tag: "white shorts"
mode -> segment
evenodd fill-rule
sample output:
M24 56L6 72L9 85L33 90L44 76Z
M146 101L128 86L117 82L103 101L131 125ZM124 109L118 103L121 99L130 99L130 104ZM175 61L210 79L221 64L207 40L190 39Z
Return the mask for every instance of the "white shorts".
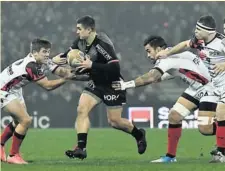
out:
M23 96L23 92L21 87L18 91L13 93L5 92L5 96L6 97L2 98L1 104L1 108L5 107L5 106L11 102L13 100L18 99L22 105L22 103L25 103Z
M182 97L187 98L183 96L184 94L188 95L192 97L192 99L187 99L189 100L193 102L193 103L197 105L196 103L203 102L208 102L217 103L219 101L219 97L214 93L214 89L215 89L211 83L208 84L198 89L195 89L190 86L185 90L183 94L182 93Z
M216 87L214 91L215 95L219 97L218 103L224 103L225 105L225 84L224 86L218 87Z

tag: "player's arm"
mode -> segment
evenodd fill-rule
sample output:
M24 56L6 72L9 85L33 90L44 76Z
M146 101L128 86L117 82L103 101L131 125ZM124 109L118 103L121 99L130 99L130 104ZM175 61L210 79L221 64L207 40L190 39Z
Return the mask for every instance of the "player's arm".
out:
M175 46L169 49L163 50L157 53L156 56L157 58L170 56L171 55L176 54L180 52L189 48L190 46L190 40L186 40L186 41L181 42Z
M225 71L225 62L221 62L223 63L219 63L215 64L214 68L213 68L216 74L218 74ZM225 38L224 38L221 43L221 49L223 53L224 56L225 54Z
M55 80L48 80L43 71L42 69L41 71L41 66L34 62L29 62L26 67L27 77L28 80L36 82L36 83L42 87L47 90L52 90L56 88L57 88L65 83L66 83L67 80L63 78L62 78Z
M76 75L75 76L75 71L73 71L73 70L69 68L61 67L60 66L56 68L53 72L53 74L60 76L60 77L71 78L71 80L82 81L86 81L90 80L90 76L88 74Z
M67 82L67 80L63 78L58 79L54 80L49 80L47 79L49 78L45 77L35 82L37 83L37 84L46 90L49 91L53 90L59 87Z
M112 86L114 89L119 90L123 90L127 89L132 88L143 86L153 83L158 82L163 80L161 79L164 74L165 73L170 70L170 69L174 67L175 63L174 64L173 59L168 58L166 59L160 60L160 62L159 62L155 65L153 69L152 69L147 73L141 76L140 76L133 80L127 82L119 81L115 81ZM165 78L169 78L169 75L166 75L164 79L165 81Z
M151 69L148 73L146 73L141 76L140 76L133 80L127 82L121 81L115 81L112 85L112 87L116 90L124 90L137 87L143 86L156 82L160 81L160 79L163 73L159 70L156 68Z

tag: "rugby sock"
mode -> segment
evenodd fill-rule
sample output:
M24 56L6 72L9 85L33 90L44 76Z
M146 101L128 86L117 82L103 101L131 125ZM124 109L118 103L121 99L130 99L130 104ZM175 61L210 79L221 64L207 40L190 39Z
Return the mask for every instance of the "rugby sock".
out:
M77 135L78 143L78 147L82 149L86 148L87 140L87 133L78 133Z
M168 133L168 141L167 152L166 156L171 157L175 157L176 155L177 146L179 141L179 139L181 136L182 128L182 124L169 124Z
M138 142L143 136L143 133L138 129L137 128L135 125L131 133L132 136L135 137L135 138Z
M12 139L12 144L10 152L10 156L12 156L20 152L19 151L19 150L22 143L25 137L25 135L22 135L16 132L14 132Z
M15 130L14 126L13 128L13 124L11 121L6 127L1 135L1 145L4 146L4 145L11 136L12 138L13 133Z
M216 135L218 151L222 152L223 155L225 155L225 121L218 121L218 125Z

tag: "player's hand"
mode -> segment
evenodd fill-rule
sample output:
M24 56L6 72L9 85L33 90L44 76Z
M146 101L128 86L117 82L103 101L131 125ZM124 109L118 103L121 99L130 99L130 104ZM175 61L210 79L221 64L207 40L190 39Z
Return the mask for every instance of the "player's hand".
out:
M69 69L67 73L64 78L64 79L71 80L75 79L76 77L76 75L74 71L70 69Z
M162 58L166 58L168 55L168 50L163 50L159 51L156 55L156 59Z
M225 71L225 63L217 63L219 64L215 64L214 68L213 68L216 74L218 74Z
M114 88L116 90L126 90L125 83L124 81L114 81L112 84L112 88Z
M62 65L67 63L67 59L66 58L62 58L61 55L64 53L61 53L56 56L52 58L52 60L55 64Z
M84 70L89 69L92 67L92 63L94 63L90 60L90 56L86 55L83 61L79 64L80 66L76 68L77 70L80 69L79 73L80 72L83 72Z

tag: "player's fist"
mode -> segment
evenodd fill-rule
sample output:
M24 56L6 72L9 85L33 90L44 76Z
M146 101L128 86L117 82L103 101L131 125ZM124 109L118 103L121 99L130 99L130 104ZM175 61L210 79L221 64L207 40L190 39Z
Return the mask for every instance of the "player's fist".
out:
M61 53L56 56L52 58L52 60L55 64L62 65L67 63L67 59L66 58L62 58L61 55L64 53Z

